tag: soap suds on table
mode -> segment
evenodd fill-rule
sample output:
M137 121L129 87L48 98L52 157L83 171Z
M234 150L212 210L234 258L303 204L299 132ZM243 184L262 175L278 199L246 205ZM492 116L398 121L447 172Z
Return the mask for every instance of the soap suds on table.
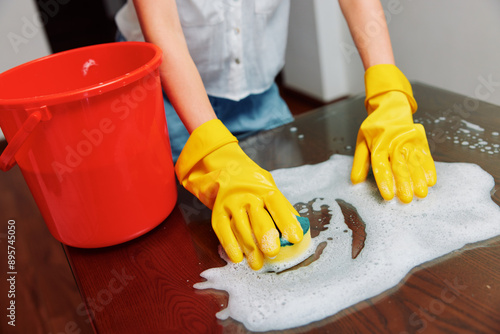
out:
M461 122L465 124L468 127L474 130L482 132L483 130L484 132L484 128L481 127L473 123L469 122L465 120L461 120Z
M439 143L448 140L453 142L453 143L472 150L479 149L480 152L491 155L496 154L500 154L500 149L496 146L500 144L499 131L489 131L478 125L470 122L455 115L450 115L450 117L441 116L434 119L422 119L415 116L414 121L418 123L424 124L427 131L427 135L429 142L435 141ZM489 149L485 147L490 147Z
M223 267L206 270L201 275L207 281L195 284L196 288L225 290L230 294L227 308L216 314L219 319L232 318L244 324L248 330L261 331L298 327L333 315L341 310L396 286L412 268L458 249L467 244L487 239L500 234L500 208L491 200L490 192L494 185L494 179L477 165L462 163L436 163L438 182L430 191L425 199L415 199L409 204L402 204L396 199L386 202L380 196L373 178L353 186L349 177L353 157L334 155L331 159L323 163L273 171L273 176L278 186L291 203L307 203L315 198L319 198L313 205L313 210L320 209L323 204L329 207L331 215L330 223L312 241L307 256L314 252L320 243L326 244L319 259L306 266L278 274L265 268L256 272L250 269L244 261L238 264L230 263ZM363 250L356 259L351 259L352 231L345 226L344 216L335 199L340 199L352 205L365 223L367 236Z

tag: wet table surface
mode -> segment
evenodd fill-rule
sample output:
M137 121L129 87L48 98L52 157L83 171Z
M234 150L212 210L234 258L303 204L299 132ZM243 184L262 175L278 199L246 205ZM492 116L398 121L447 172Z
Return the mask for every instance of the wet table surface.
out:
M156 228L142 237L123 244L102 249L79 249L65 246L67 257L96 332L101 333L246 333L246 328L231 319L220 321L214 315L227 304L227 293L211 290L201 291L193 288L193 284L201 281L200 273L209 268L226 265L218 254L218 242L210 226L210 212L185 190L179 188L179 202L168 218ZM288 333L437 333L496 333L500 332L500 236L464 248L433 261L415 267L397 286L381 294L352 306L330 317L303 327L287 330ZM428 134L431 150L436 161L477 163L495 178L496 184L491 197L500 204L500 155L492 144L500 144L500 137L494 133L500 130L500 107L414 82L414 93L420 108L414 118L425 125ZM264 168L269 170L324 162L334 153L353 155L357 131L365 115L363 97L359 96L318 109L300 116L291 124L246 138L240 143L248 155ZM488 142L489 149L481 143L474 150L461 143L466 140L473 144L481 139ZM317 224L320 215L311 216L312 224ZM478 131L474 125L482 127L484 131ZM442 291L453 291L451 295Z

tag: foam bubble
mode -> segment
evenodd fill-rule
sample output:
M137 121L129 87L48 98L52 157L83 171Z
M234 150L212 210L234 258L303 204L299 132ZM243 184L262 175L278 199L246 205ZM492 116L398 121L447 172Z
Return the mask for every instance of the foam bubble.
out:
M95 60L91 59L90 59L84 63L82 67L82 70L83 76L86 76L88 72L90 67L92 66L96 66L97 64Z
M353 157L335 155L329 160L319 164L279 170L272 172L277 185L292 203L307 203L318 197L311 207L314 211L328 204L332 218L324 230L312 240L309 253L321 243L327 244L318 260L306 266L278 274L264 269L258 272L251 270L244 261L238 264L230 263L223 267L206 270L201 275L207 281L195 284L196 288L204 289L211 288L228 291L229 295L227 308L216 314L219 319L232 318L244 324L248 330L261 331L297 327L325 318L361 301L379 294L397 285L413 267L458 249L469 243L487 239L500 234L500 208L491 200L490 191L494 185L494 179L476 164L458 163L436 163L438 183L430 189L426 199L415 199L409 204L404 205L397 200L385 201L380 197L373 177L360 184L352 185L349 177ZM352 232L346 226L343 215L336 199L340 199L353 205L366 225L366 238L364 248L356 259L351 258Z
M322 206L324 205L328 205L329 204L327 200L324 199L326 198L317 198L312 205L312 209L315 211L320 211Z
M465 124L467 127L477 131L484 131L484 128L483 128L476 124L463 120L460 121Z

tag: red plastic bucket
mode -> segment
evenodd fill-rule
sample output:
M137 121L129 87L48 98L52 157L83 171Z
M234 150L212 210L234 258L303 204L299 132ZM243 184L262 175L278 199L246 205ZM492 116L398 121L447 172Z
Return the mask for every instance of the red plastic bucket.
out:
M67 245L88 248L108 246L127 241L141 235L154 228L168 216L176 203L177 195L173 165L169 142L158 68L161 62L161 50L153 44L137 42L121 42L79 48L31 61L0 74L0 125L9 144L0 158L0 169L7 170L17 162L50 231L55 238Z

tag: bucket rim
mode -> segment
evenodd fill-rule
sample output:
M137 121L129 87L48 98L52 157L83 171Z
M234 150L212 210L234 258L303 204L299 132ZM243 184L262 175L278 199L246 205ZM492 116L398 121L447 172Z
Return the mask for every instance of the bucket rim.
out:
M130 41L116 42L104 43L81 47L55 53L29 61L0 73L0 78L5 75L9 74L20 69L48 59L60 57L90 49L96 49L110 47L131 46L135 45L140 47L153 49L155 52L152 58L141 66L129 72L125 75L117 76L101 83L80 88L66 91L62 93L57 93L19 98L0 98L0 109L7 107L16 107L33 108L64 103L79 100L83 98L87 98L108 92L118 87L123 87L131 83L140 79L158 68L162 60L162 51L157 45L148 42Z

